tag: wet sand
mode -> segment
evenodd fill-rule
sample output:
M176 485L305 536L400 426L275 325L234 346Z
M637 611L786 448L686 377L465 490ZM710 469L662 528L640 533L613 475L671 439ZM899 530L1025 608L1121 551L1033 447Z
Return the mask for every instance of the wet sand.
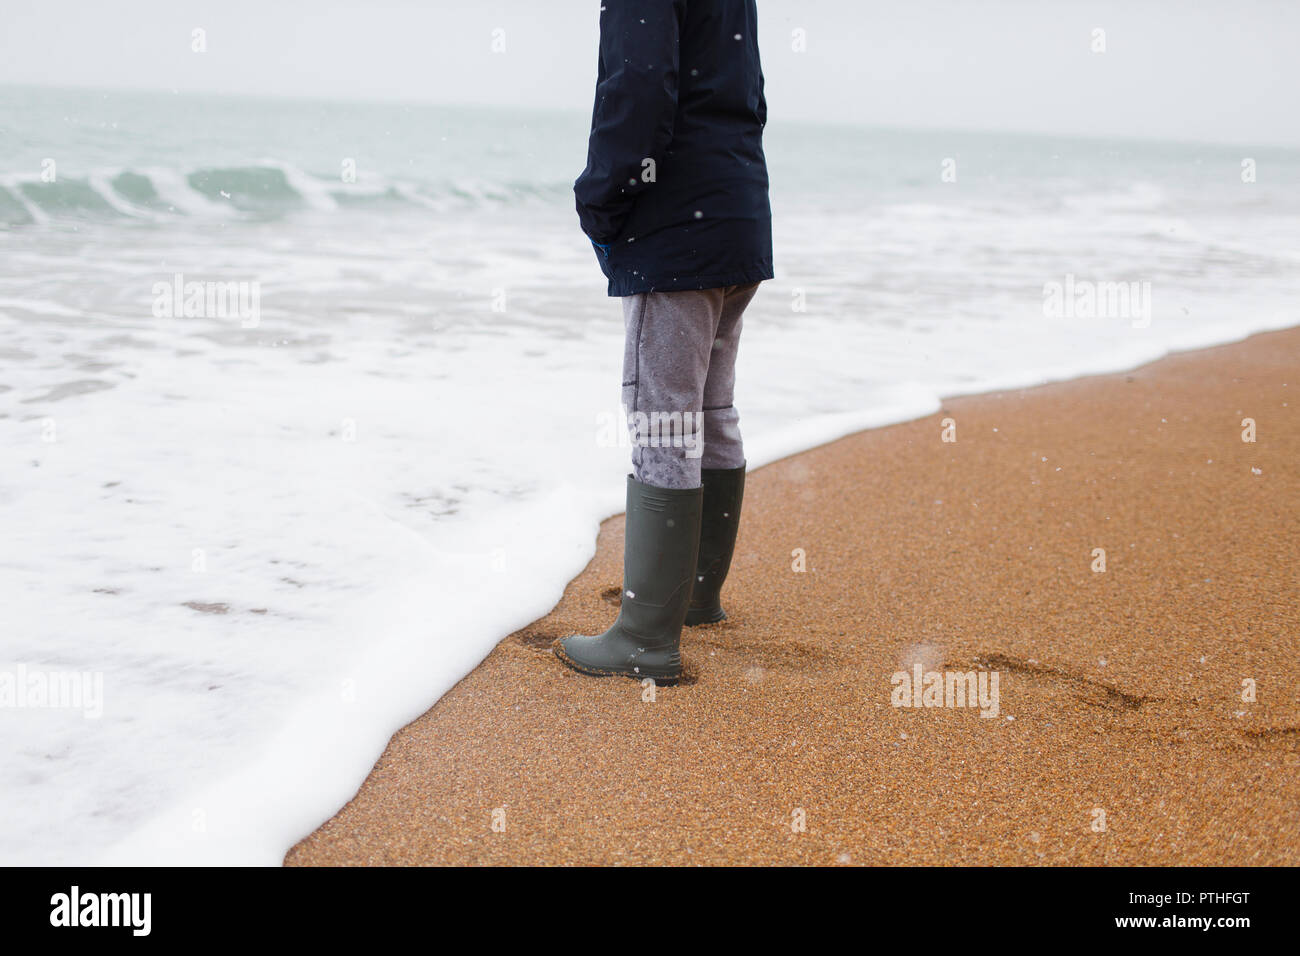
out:
M622 516L603 524L596 556L549 615L508 638L427 713L395 735L355 799L287 854L286 864L1300 864L1300 328L1168 358L1132 372L948 401L930 418L854 435L750 473L737 555L724 597L729 621L684 633L685 681L650 692L629 679L584 677L564 668L549 651L555 637L608 627L621 582ZM999 714L985 719L975 707L892 707L891 675L918 661L925 670L998 672ZM1256 421L1257 442L1241 440L1246 417ZM956 442L942 442L944 418L955 420ZM1255 682L1255 702L1242 701L1244 680Z

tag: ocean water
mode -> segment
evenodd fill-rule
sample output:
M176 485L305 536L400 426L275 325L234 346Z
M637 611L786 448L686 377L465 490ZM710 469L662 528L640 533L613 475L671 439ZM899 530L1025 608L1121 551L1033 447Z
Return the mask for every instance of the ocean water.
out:
M426 709L507 634L547 611L592 554L599 520L621 509L628 450L617 441L622 323L572 211L570 184L585 162L585 108L553 113L0 88L0 773L0 863L215 862L271 864L351 797L394 730ZM1267 148L817 127L773 116L768 130L777 271L747 313L737 395L752 466L863 428L930 414L944 397L1132 367L1168 353L1300 323L1300 152ZM1132 282L1128 303L1101 295Z

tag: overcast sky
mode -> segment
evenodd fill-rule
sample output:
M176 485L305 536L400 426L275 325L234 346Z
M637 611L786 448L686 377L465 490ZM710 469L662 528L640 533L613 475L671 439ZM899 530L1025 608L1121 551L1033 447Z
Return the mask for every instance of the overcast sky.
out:
M1248 145L1300 145L1300 3L1295 0L894 0L759 0L760 32L770 111L776 117L898 126L1011 130L1203 140ZM41 0L0 0L0 83L536 106L589 110L594 83L599 0ZM192 52L192 30L206 30L206 53ZM1092 52L1096 29L1104 30L1105 52ZM796 29L806 34L806 51L793 50ZM503 31L504 52L493 52L494 29Z

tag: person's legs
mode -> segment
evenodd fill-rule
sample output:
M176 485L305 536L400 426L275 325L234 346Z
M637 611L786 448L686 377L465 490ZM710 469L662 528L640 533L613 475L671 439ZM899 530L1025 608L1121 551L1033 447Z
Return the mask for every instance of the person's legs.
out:
M745 309L756 293L759 284L727 287L724 293L709 360L703 395L703 407L705 444L701 464L704 469L733 469L743 466L745 462L739 424L739 416L734 404L735 366Z
M708 455L710 414L704 411L706 382L710 373L715 337L726 300L725 289L639 294L623 298L625 333L623 404L632 438L632 461L635 478L654 487L678 489L700 487L701 454Z
M745 479L745 460L738 415L734 405L735 365L744 311L758 288L756 284L730 287L726 290L712 351L703 397L705 442L701 473L702 493L702 515L696 574L689 608L684 623L689 626L719 622L727 617L720 603L720 592L729 571L739 526Z
M555 653L569 666L583 673L675 681L681 674L680 635L692 594L700 540L703 395L710 365L710 355L725 297L723 289L641 294L624 298L626 336L623 384L623 401L633 439L634 475L628 475L623 586L619 616L610 629L600 635L573 635L556 642Z

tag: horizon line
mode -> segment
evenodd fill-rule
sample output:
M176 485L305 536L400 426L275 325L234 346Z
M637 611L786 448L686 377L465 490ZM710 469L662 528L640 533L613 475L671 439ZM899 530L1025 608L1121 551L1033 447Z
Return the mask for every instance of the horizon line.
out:
M494 103L458 102L428 99L282 92L258 93L210 89L148 88L124 85L90 86L7 80L0 79L0 89L23 89L90 94L121 94L164 97L191 96L236 100L397 107L430 107L460 110L494 110L502 112L533 112L557 114L579 118L589 113L589 107L522 106ZM1088 133L1006 128L906 125L865 121L790 118L769 113L769 126L775 116L785 125L908 133L945 134L982 134L1071 141L1207 147L1221 149L1248 146L1240 140L1222 141L1185 138L1172 138L1110 133ZM1274 141L1260 141L1248 147L1300 153L1300 141L1290 144Z

